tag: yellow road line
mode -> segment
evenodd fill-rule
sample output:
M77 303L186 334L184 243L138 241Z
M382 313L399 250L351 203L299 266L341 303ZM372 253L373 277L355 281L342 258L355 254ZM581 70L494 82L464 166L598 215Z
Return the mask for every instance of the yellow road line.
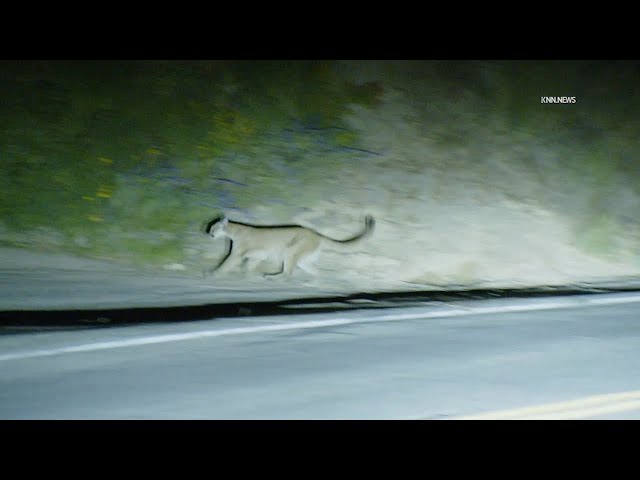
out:
M576 419L592 417L598 415L636 410L640 410L640 390L634 391L585 397L580 399L562 402L553 403L530 407L518 408L457 417L452 418L458 420L506 420L510 419L529 420L556 419Z

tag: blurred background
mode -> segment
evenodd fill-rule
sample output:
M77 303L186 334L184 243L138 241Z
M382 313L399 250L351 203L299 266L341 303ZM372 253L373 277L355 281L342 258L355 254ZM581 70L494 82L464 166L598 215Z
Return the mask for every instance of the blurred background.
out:
M259 224L298 223L339 239L360 231L365 213L373 215L378 225L373 236L353 252L329 251L317 264L322 278L343 280L364 288L402 289L409 285L438 287L490 285L510 287L565 284L640 275L640 147L640 62L618 61L3 61L0 65L0 211L0 245L64 253L198 276L203 265L215 265L225 246L203 234L203 225L223 212L233 220ZM541 97L575 97L575 103L541 103Z

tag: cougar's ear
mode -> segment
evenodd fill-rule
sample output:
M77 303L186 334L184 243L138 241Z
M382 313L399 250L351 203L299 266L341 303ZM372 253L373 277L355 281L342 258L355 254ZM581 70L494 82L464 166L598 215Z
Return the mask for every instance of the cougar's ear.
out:
M223 223L223 226L227 224L223 222L226 220L226 217L216 217L206 224L205 229L206 234L210 234L212 227L218 223Z
M226 216L222 218L221 223L223 227L226 227L228 223L228 221L229 221L227 217Z

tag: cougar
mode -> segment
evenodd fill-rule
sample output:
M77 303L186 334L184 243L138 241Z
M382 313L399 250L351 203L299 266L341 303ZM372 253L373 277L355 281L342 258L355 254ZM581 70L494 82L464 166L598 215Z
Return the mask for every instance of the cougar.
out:
M372 216L366 215L364 228L360 233L351 238L343 240L332 239L310 228L297 225L281 225L259 226L232 221L225 217L219 217L208 223L205 232L214 239L223 238L230 239L229 251L223 260L215 267L208 270L205 274L219 273L232 271L249 262L254 263L253 268L257 267L261 261L268 260L280 265L280 271L271 273L264 273L263 277L270 277L291 276L296 266L309 273L314 275L318 273L312 266L323 246L330 244L339 245L352 244L364 239L371 234L376 224Z

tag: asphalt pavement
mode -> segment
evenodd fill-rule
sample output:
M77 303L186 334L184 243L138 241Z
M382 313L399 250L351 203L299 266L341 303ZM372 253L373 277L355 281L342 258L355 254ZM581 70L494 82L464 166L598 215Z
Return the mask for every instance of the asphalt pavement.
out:
M632 293L560 297L504 299L432 303L409 308L361 309L308 314L298 310L289 315L236 317L44 331L0 335L0 419L448 419L471 418L640 418L640 296Z

